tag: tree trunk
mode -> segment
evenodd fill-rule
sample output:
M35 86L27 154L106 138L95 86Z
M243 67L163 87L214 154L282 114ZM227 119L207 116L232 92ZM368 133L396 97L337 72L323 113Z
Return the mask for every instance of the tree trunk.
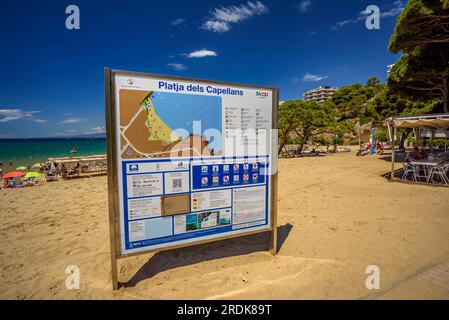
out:
M298 151L300 154L302 152L304 145L304 140L302 140L299 146Z
M303 130L302 137L299 147L299 153L301 153L304 147L304 146L308 141L310 137L311 133L308 128L306 128Z
M281 155L281 153L283 149L286 144L286 142L282 141L279 146L278 151L278 155Z
M406 132L402 132L400 141L399 146L399 148L404 148L404 146L405 140L408 135L412 130L413 129L408 128L404 131Z
M444 113L449 113L449 83L446 83L449 81L445 81L445 89L443 91L443 99Z

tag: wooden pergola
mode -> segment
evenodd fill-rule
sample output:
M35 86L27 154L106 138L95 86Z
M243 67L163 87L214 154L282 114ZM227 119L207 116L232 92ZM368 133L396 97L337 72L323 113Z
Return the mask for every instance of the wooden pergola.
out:
M421 129L425 128L431 131L431 142L435 135L436 130L442 129L446 129L445 141L445 147L447 147L447 131L449 127L449 114L434 114L432 115L413 116L403 117L391 117L387 119L387 123L389 132L392 149L391 175L391 179L394 180L395 166L395 162L396 158L395 153L395 143L397 136L397 132L398 128L406 128L413 129L414 133L415 140L418 140L421 136Z

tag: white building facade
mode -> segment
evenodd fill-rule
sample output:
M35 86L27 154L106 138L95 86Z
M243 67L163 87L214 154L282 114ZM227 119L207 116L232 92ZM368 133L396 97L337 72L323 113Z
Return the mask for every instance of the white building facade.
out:
M305 101L312 101L320 103L324 102L332 96L338 89L337 87L329 86L321 86L318 88L312 89L304 93L303 97Z

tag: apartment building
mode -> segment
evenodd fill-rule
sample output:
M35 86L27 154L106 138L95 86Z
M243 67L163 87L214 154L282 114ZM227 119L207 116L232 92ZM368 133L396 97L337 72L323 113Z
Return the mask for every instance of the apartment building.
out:
M318 88L312 89L306 92L305 92L303 96L305 101L314 101L319 103L323 103L324 102L334 94L338 89L337 87L329 86L321 86Z

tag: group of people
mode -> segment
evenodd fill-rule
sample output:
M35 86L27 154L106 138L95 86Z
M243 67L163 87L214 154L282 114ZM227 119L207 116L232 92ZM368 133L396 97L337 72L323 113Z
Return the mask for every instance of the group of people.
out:
M430 150L420 149L416 146L415 146L412 151L406 154L405 162L410 163L411 161L418 160L422 160L427 159L430 153Z
M57 162L52 164L47 164L46 168L44 170L46 177L52 176L56 177L59 175L63 180L67 179L69 175L79 175L82 171L83 167L78 162L75 167L69 168L63 163L59 166Z
M75 167L69 168L64 164L52 163L47 163L45 164L41 164L40 168L36 168L36 172L38 172L42 174L46 181L57 180L59 176L63 179L67 179L69 175L77 175L82 171L83 167L78 162ZM29 186L38 184L38 182L35 178L31 178L25 179L21 176L12 177L8 178L3 178L3 168L0 165L0 179L3 179L3 183L0 184L0 188L14 188L18 187ZM29 172L31 171L31 167L29 165L27 171Z
M370 142L366 144L362 143L360 143L359 149L356 155L359 156L363 156L371 154L377 154L382 155L384 154L385 144L387 143L378 141L376 143L372 143Z

